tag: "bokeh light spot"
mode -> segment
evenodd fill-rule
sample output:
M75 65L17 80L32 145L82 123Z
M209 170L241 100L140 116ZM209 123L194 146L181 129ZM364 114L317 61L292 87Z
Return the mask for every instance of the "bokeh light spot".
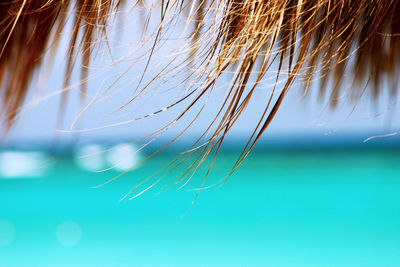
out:
M58 225L56 232L56 236L59 243L64 246L70 247L75 246L79 243L81 239L82 233L81 227L76 223L72 221L66 221Z

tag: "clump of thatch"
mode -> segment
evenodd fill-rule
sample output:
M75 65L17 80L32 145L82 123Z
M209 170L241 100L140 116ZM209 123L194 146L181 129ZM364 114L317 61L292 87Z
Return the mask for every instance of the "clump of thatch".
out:
M235 68L228 94L217 115L206 132L213 126L213 133L202 146L197 147L202 151L192 167L197 167L214 148L218 151L225 136L249 103L257 86L275 61L278 67L276 78L284 77L282 91L273 90L270 98L265 100L265 108L233 170L237 167L258 140L273 119L287 92L295 80L303 82L305 95L314 80L319 80L321 94L330 92L331 106L335 107L341 90L357 91L361 88L371 90L373 96L377 96L388 87L383 85L385 80L393 94L397 89L400 58L400 0L232 0L216 1L194 0L190 1L176 0L164 0L158 2L161 12L159 27L155 37L154 46L158 45L159 36L169 21L168 17L183 16L185 10L190 12L186 19L194 26L191 35L192 47L187 60L188 64L199 63L201 77L193 75L193 79L199 79L197 95L171 124L176 122L210 91L227 70ZM71 33L65 82L67 86L76 53L80 51L84 66L89 65L93 42L105 36L107 22L121 4L121 0L81 0L69 1L11 0L0 3L0 77L2 104L1 113L4 120L3 127L10 127L24 99L32 75L39 66L47 45L56 42L68 16L74 16L74 26ZM345 73L354 79L343 84ZM87 75L84 67L83 76Z
M106 29L105 25L112 11L120 5L114 1L95 1L79 0L75 1L63 0L51 0L47 1L33 0L8 0L0 2L0 80L2 103L1 114L3 118L2 127L10 127L26 95L28 87L34 73L40 66L48 45L56 47L60 34L65 26L66 18L73 16L74 26L71 32L65 78L67 84L72 71L75 53L78 49L82 55L82 66L88 66L92 49L92 42L104 35ZM82 68L83 76L87 69Z
M207 62L212 58L218 58L208 73L216 79L211 79L212 83L216 82L219 76L232 64L241 65L235 76L233 88L240 89L245 84L256 65L256 60L261 60L256 79L258 82L269 69L271 61L277 60L281 69L283 61L287 60L287 81L281 96L283 96L294 80L300 76L304 81L306 90L315 75L321 78L321 90L325 90L328 81L331 75L334 82L330 85L332 105L335 105L345 70L351 71L355 82L351 90L355 90L367 80L375 96L383 89L381 82L384 76L388 75L392 90L396 89L398 68L400 56L400 1L315 0L281 1L254 1L195 1L187 2L181 1L161 1L161 24L166 22L165 16L180 16L183 9L192 8L191 20L195 26L192 36L194 48L191 55L195 53L196 46L200 46L199 37L208 30L204 28L206 18L215 22L206 24L218 29L211 38L212 43L197 61ZM74 16L74 26L71 32L66 74L67 82L73 66L73 57L77 51L81 51L84 67L89 64L93 43L106 33L106 23L121 4L122 0L87 0L65 1L11 0L0 3L0 79L3 103L1 111L7 122L11 122L23 100L34 71L39 67L48 44L55 44L65 25L66 17Z

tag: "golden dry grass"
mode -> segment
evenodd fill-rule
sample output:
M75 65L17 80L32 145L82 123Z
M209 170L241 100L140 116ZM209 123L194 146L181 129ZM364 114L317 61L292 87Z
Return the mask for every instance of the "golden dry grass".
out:
M331 106L336 107L340 90L360 91L368 90L375 98L388 88L395 94L399 80L400 48L400 0L245 0L203 1L163 0L157 3L160 7L160 25L154 37L153 47L158 47L160 37L170 18L189 13L185 18L193 30L190 35L192 47L184 61L188 64L197 64L200 68L195 75L189 75L189 79L197 80L196 95L178 116L160 131L172 126L197 104L199 100L211 91L224 73L233 68L234 72L227 96L209 127L187 152L174 161L177 165L196 151L200 151L184 175L197 168L213 150L217 154L226 135L246 108L254 95L254 90L271 68L273 61L278 65L276 80L284 78L282 90L273 90L254 129L249 129L251 136L231 171L237 168L265 131L278 110L287 92L296 80L304 84L304 95L315 79L319 80L320 95L329 93ZM3 130L11 127L26 95L28 86L35 71L40 67L45 50L49 43L55 44L68 16L73 16L74 26L71 32L64 86L68 86L75 60L80 53L83 66L89 66L94 42L107 36L107 23L123 3L119 0L47 0L10 0L0 2L0 75L2 106L1 111ZM353 80L343 85L344 73L351 75ZM212 133L205 142L199 143L211 128ZM88 75L87 68L82 67L82 80ZM139 6L144 3L139 0L129 5ZM144 87L139 93L150 88L151 84ZM201 40L207 36L206 44ZM153 50L147 54L150 59Z

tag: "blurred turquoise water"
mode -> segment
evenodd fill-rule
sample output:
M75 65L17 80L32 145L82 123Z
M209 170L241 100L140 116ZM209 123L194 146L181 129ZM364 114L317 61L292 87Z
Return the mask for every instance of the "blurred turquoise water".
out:
M151 161L104 186L96 189L90 188L104 182L118 174L114 171L95 173L80 169L71 156L59 156L51 159L48 170L41 176L36 178L6 177L0 178L0 266L211 266L364 266L400 266L400 153L398 149L287 149L261 150L253 152L239 170L221 187L215 187L202 191L191 210L186 214L197 191L188 190L198 186L202 179L201 173L180 191L177 186L161 193L162 185L157 186L133 200L118 201L134 186L170 161L175 156L174 152L161 154ZM215 183L226 174L238 152L221 153L208 180L208 185Z

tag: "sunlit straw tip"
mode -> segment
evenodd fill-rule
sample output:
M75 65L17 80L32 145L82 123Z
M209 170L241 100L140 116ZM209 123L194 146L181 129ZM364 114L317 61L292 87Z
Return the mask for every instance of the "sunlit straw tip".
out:
M370 141L374 139L381 138L396 136L396 135L400 134L400 131L396 131L398 132L395 132L387 134L372 136L368 138L366 138L363 142L365 143Z

